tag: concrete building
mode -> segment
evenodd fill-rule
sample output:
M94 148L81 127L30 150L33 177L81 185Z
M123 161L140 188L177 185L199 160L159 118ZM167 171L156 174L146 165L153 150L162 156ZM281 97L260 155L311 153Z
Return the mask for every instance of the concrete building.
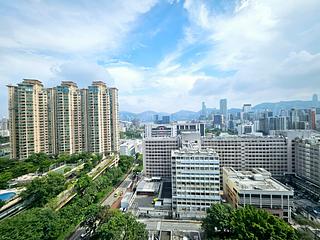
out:
M192 122L180 121L176 123L175 124L177 128L177 134L181 134L183 132L199 132L201 136L205 136L205 123L197 122Z
M171 181L171 151L179 148L180 144L180 139L177 137L154 137L152 138L145 138L143 142L143 158L144 172L145 176L150 177L160 177L166 180Z
M62 153L70 154L84 151L83 150L83 143L81 111L81 96L80 91L75 83L70 81L66 82L62 82L61 86L57 86L54 90L56 91L55 96L55 120L54 124L57 132L56 136L57 152Z
M171 174L172 172L172 202L173 216L176 218L200 218L206 216L206 211L211 205L220 201L220 171L218 154L211 150L203 150L188 148L184 148L179 150L173 150L171 155L172 163Z
M223 115L224 121L225 126L227 126L228 122L228 118L227 105L227 99L221 99L220 102L220 114Z
M177 136L177 128L175 124L149 124L145 125L145 133L144 137L146 138L165 137L173 137Z
M120 138L119 113L118 93L118 89L116 88L109 88L110 106L110 115L111 139L111 151L115 152L119 152L119 140Z
M236 208L249 205L264 209L273 214L287 221L291 221L291 214L293 203L293 197L294 193L292 189L279 182L271 177L271 173L261 168L255 168L250 171L236 171L235 169L226 167L227 168L223 168L223 188L224 194L228 201Z
M320 198L320 136L312 136L314 137L297 139L295 141L295 173L297 177L304 181L303 188L310 192L311 194L316 195Z
M107 87L105 83L98 81L92 83L92 85L88 87L88 98L87 102L88 106L87 108L88 120L88 143L89 151L103 154L111 152L111 137L110 106L110 99Z
M9 95L9 125L11 149L11 158L24 159L29 157L33 152L42 152L49 153L48 124L47 91L43 87L42 83L38 80L28 79L25 79L17 86L8 85Z
M264 168L276 177L281 177L284 173L288 172L287 159L287 143L285 137L277 136L272 137L246 136L232 136L222 137L202 138L201 149L211 149L218 153L221 167L232 167L236 170L249 170L253 168Z
M113 88L109 89L103 82L95 82L87 89L83 89L79 90L76 84L70 81L64 82L58 87L45 89L39 80L26 79L16 86L8 86L9 94L9 127L11 135L10 141L11 145L11 158L18 159L24 159L29 157L33 153L43 152L49 154L55 154L64 153L71 154L84 151L88 151L107 155L111 153L119 153L119 148L118 101L117 90Z
M135 154L135 147L134 143L126 142L125 142L120 145L120 155L130 156L134 156Z

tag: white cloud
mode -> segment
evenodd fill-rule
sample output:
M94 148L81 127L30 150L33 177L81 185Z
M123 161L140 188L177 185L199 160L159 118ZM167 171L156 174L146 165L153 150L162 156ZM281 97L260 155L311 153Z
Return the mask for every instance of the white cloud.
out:
M206 36L210 39L211 49L203 60L198 63L198 68L209 67L222 71L234 71L235 75L228 77L220 88L222 92L236 95L246 94L247 100L255 103L263 101L271 101L277 99L288 99L297 98L302 95L309 96L315 91L320 91L320 72L318 39L320 38L320 26L319 22L320 2L315 0L305 1L253 1L242 1L234 7L232 12L221 14L211 11L208 15L208 21L201 21L203 14L196 9L206 7L208 13L209 7L201 1L195 1L187 9L191 17L189 19L194 22L192 31L198 32L200 28L206 31ZM205 84L195 84L191 92L208 94L208 86L215 83L216 78L208 78ZM239 106L242 99L237 100ZM211 94L217 94L213 90ZM209 27L206 22L210 23Z
M46 86L53 86L59 84L61 80L73 80L83 87L88 85L93 80L101 79L112 85L112 80L106 69L97 64L97 60L104 60L121 51L127 41L126 37L136 26L140 20L141 15L147 12L156 4L156 0L138 1L111 1L105 2L79 1L75 4L67 1L53 1L55 2L29 0L18 3L14 1L1 1L0 32L0 79L2 86L0 92L2 100L7 103L7 90L3 85L19 83L23 78L34 78L42 80ZM3 104L0 115L6 115L7 104Z

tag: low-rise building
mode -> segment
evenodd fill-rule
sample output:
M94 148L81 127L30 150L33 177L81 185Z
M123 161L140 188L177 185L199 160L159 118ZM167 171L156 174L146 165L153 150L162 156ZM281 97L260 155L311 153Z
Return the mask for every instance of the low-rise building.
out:
M133 143L127 142L123 142L125 143L120 144L120 155L132 156L135 155L135 145Z
M291 221L291 214L293 203L293 197L294 193L292 189L272 178L271 173L261 168L255 168L250 171L237 171L231 167L225 167L223 170L223 190L226 198L235 208L250 205L255 207L264 209L276 216L280 217L287 221Z

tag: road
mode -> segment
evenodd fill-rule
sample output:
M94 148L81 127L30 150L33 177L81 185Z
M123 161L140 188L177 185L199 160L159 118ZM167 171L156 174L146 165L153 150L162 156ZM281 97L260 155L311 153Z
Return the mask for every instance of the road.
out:
M146 224L146 229L149 231L157 231L161 230L166 231L192 231L199 232L201 229L201 222L197 221L189 221L175 220L155 219L138 219L139 222Z
M119 192L123 192L123 194L125 193L129 185L132 181L130 178L132 177L132 174L129 174L121 184L102 202L103 207L104 206L108 206L108 204L111 208L112 206L119 198L119 196L117 197L114 196L114 193Z
M78 228L76 230L69 239L70 240L75 240L82 239L81 236L83 234L87 231L84 230L86 229L82 227Z

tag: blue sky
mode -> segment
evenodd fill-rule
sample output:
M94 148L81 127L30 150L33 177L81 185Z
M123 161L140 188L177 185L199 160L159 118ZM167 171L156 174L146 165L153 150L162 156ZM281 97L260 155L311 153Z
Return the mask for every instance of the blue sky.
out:
M48 87L56 86L63 80L73 80L81 87L86 87L94 80L104 80L110 86L119 87L120 110L137 112L148 110L172 112L182 109L198 110L202 101L206 102L208 107L218 107L219 98L227 98L230 106L239 107L244 103L258 103L268 101L299 99L310 99L313 93L320 93L320 1L316 0L301 1L255 0L220 0L208 1L194 0L176 1L172 0L120 1L50 1L35 0L14 1L5 0L0 2L0 95L0 116L7 116L7 90L5 85L18 83L24 78L35 78L41 80Z

